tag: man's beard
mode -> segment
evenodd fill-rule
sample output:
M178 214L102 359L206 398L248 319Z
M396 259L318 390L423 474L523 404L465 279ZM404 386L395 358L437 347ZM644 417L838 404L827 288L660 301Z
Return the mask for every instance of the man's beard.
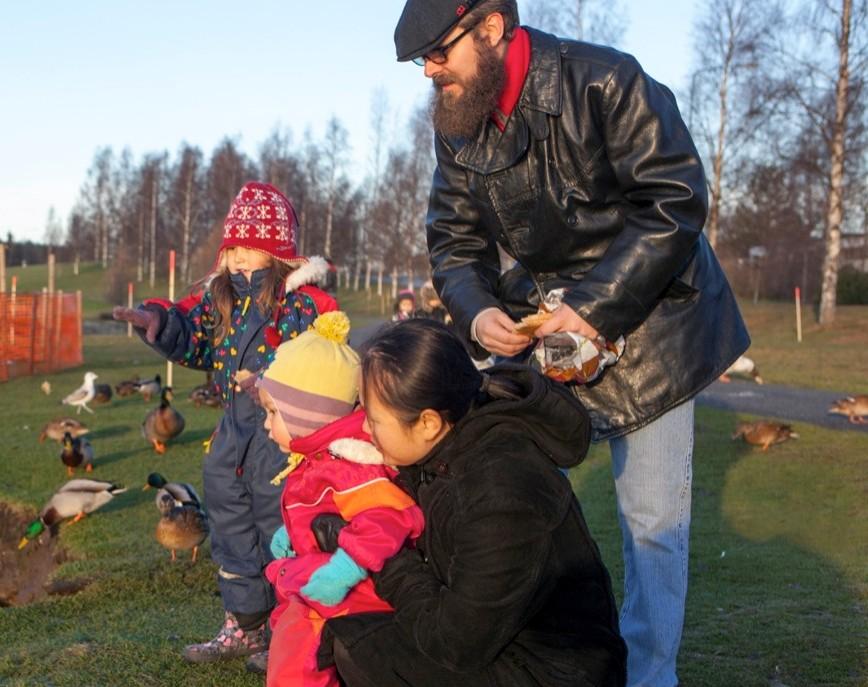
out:
M495 109L506 80L504 65L495 48L484 41L477 42L475 36L473 38L478 58L476 75L466 82L447 74L434 77L430 106L431 118L435 130L448 137L469 138L474 137ZM464 88L463 93L457 96L442 90L443 85L457 82Z

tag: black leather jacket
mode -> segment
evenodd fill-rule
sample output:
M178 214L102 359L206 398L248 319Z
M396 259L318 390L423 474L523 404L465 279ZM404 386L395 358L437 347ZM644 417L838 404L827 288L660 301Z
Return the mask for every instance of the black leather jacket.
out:
M625 334L628 347L622 359L593 384L574 389L591 413L595 440L610 438L632 431L694 395L723 372L749 345L749 338L730 287L702 231L707 209L706 183L700 159L670 91L645 74L634 58L609 48L565 40L528 28L532 45L529 70L520 100L502 133L489 121L475 140L435 138L437 161L427 217L427 238L435 285L456 325L456 331L469 341L471 321L485 307L501 307L516 319L536 309L539 291L566 286L565 302L610 340ZM519 263L502 274L496 244Z

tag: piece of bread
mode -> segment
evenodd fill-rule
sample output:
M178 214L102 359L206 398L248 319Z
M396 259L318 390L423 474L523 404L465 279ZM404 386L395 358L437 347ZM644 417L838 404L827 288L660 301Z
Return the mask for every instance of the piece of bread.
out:
M552 316L552 313L542 310L527 316L526 316L516 323L514 329L515 332L529 337L533 337L537 329Z

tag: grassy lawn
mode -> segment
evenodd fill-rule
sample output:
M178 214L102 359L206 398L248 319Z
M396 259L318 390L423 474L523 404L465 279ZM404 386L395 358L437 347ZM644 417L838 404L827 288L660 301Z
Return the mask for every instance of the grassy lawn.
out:
M866 505L868 438L865 434L797 425L801 439L760 452L728 438L736 422L745 417L701 408L697 414L690 590L680 669L683 687L868 685L866 598L868 588L868 509ZM158 517L151 492L140 491L148 472L161 471L167 478L201 484L202 444L216 424L220 411L192 407L185 395L203 376L175 367L176 405L187 419L187 429L163 457L152 453L138 431L149 405L139 398L118 400L80 418L89 425L95 452L95 478L123 482L130 490L78 524L60 529L63 560L52 579L88 582L78 594L49 596L27 606L0 608L0 685L73 687L113 685L258 686L263 680L244 672L243 661L207 667L189 667L178 656L183 645L213 636L222 616L208 544L194 566L185 555L174 565L152 536ZM33 515L66 477L55 443L38 444L37 433L47 420L67 414L58 399L80 384L84 370L91 369L112 385L136 372L146 378L164 370L166 364L137 340L114 336L86 336L85 367L46 377L16 379L0 386L0 430L4 439L0 461L0 500ZM868 392L866 356L868 308L842 308L835 328L825 332L807 325L803 344L796 344L784 303L744 307L755 343L751 352L769 382ZM608 451L598 445L571 477L620 594L623 576ZM356 328L377 321L391 304L363 294L341 294ZM21 530L0 539L0 578L40 553L33 543L21 552L14 549ZM88 268L81 274L98 290L102 271ZM51 380L53 395L46 397L38 388L44 378ZM108 309L94 294L92 313ZM819 365L823 373L804 373L811 365Z
M825 328L817 324L812 309L804 307L802 313L802 343L796 341L795 306L790 303L764 302L754 305L749 302L742 302L741 307L752 338L752 345L747 354L757 363L765 382L800 387L844 391L854 394L868 394L868 306L838 306L835 324Z

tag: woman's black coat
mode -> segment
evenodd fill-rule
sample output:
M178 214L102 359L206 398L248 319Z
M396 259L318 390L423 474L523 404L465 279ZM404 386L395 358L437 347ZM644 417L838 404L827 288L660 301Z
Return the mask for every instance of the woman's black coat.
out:
M417 550L406 550L390 561L376 579L377 591L397 609L390 621L359 616L329 621L330 631L348 647L356 646L355 661L369 660L372 672L383 668L382 654L388 653L390 665L417 665L420 657L457 674L484 675L490 684L568 685L621 684L627 650L618 633L617 615L610 580L569 483L559 469L579 464L588 449L590 430L588 415L569 392L524 366L503 366L490 370L493 378L510 377L525 389L521 400L493 400L464 417L422 462L401 471L403 478L423 509L427 524ZM377 650L375 627L382 627L393 643ZM436 684L432 677L403 675L408 684ZM384 674L377 684L391 684Z

